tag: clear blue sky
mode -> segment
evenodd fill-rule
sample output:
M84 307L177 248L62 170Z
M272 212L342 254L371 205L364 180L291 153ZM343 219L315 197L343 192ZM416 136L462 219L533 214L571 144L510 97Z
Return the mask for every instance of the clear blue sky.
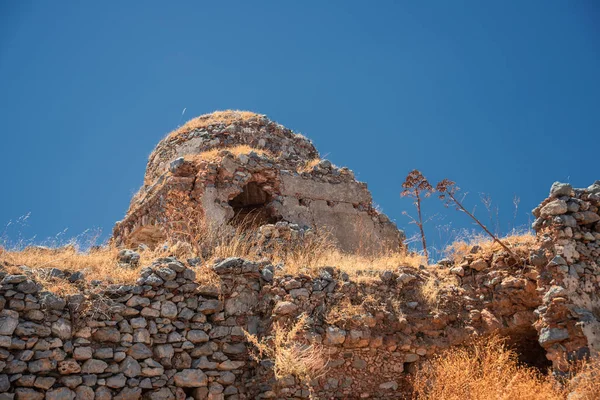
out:
M586 187L600 176L600 7L597 1L371 1L260 1L256 2L150 1L105 2L0 1L0 169L3 175L0 196L0 226L30 212L28 226L19 229L24 237L46 238L66 229L71 237L89 228L101 227L106 237L125 212L131 196L141 185L148 154L163 136L189 118L219 109L244 109L262 113L312 139L322 154L337 164L350 167L371 188L375 201L401 227L408 227L401 210L412 208L409 200L399 198L400 185L409 169L419 168L433 183L448 176L469 192L468 202L487 221L479 193L488 193L500 211L501 230L528 223L530 209L545 197L555 179ZM436 226L451 224L455 228L473 226L463 215L430 199L425 205L428 215L440 213L428 226L429 234L436 237ZM513 221L513 196L521 197L517 219Z

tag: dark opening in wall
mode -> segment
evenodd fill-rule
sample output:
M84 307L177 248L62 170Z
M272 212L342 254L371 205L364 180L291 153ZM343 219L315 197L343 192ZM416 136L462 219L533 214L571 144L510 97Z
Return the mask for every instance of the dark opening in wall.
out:
M508 337L508 346L517 353L519 362L524 365L538 369L541 373L546 373L551 366L552 368L552 362L546 358L546 350L538 343L538 334L535 328L531 327L526 329L521 329L516 332L511 332Z
M244 186L243 191L228 202L234 211L234 216L231 222L235 225L239 225L258 226L271 223L275 223L281 219L276 215L271 208L267 206L273 198L255 182L251 182Z

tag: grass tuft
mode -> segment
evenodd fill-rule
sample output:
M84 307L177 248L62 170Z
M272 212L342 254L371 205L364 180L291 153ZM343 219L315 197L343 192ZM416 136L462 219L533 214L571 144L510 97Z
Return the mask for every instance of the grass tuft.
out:
M307 316L303 313L294 324L288 327L281 323L275 323L270 336L260 339L255 335L245 332L246 338L255 347L254 359L258 362L269 358L274 364L274 372L276 380L292 376L307 384L312 380L322 376L326 371L327 361L324 356L324 352L321 346L317 344L308 344L299 337L306 328L307 324Z
M251 119L263 117L263 115L248 111L232 110L227 110L223 111L216 111L212 113L202 115L192 119L187 122L182 126L168 134L167 139L174 139L181 135L182 135L197 129L202 129L212 125L221 124L228 125L236 121L246 121Z

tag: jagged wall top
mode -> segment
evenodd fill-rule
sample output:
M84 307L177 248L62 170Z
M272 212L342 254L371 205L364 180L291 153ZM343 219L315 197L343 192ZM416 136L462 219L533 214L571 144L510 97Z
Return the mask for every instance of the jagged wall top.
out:
M210 150L238 145L247 145L254 148L266 150L276 155L281 159L293 161L310 160L318 157L318 152L309 139L288 129L281 125L272 121L264 115L246 111L226 110L228 111L218 111L200 116L189 121L160 141L150 156L146 170L145 185L150 185L158 179L167 169L172 160L190 154L198 154Z

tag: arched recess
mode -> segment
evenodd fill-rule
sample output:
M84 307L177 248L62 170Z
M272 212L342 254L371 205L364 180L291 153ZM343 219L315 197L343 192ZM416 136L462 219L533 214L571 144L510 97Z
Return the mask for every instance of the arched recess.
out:
M258 226L277 222L281 219L268 204L272 201L272 196L267 192L256 182L250 182L243 187L242 191L228 202L234 212L234 216L231 221L232 225L254 226Z

